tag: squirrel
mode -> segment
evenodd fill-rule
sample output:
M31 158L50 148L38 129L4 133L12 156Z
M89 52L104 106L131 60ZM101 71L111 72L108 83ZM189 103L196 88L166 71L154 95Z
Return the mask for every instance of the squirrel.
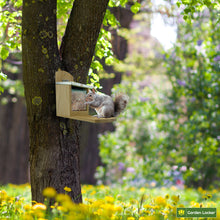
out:
M120 94L115 97L114 102L112 98L112 97L102 93L96 93L94 88L91 91L90 89L85 98L85 104L87 104L92 108L94 108L97 113L97 117L100 118L108 118L116 116L122 112L126 107L128 102L128 96L124 94Z

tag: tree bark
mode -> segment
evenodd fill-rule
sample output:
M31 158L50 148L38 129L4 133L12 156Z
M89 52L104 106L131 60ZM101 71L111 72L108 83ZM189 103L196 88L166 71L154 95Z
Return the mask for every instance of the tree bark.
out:
M72 190L69 194L76 203L82 202L80 179L80 166L79 160L80 156L79 143L79 123L80 122L56 117L55 100L55 82L54 78L55 72L59 67L73 74L75 80L79 82L85 82L87 78L87 74L91 61L100 28L107 5L108 0L75 0L63 40L61 53L59 54L57 43L56 14L56 0L45 0L33 1L23 0L23 14L22 47L23 54L22 58L23 64L23 75L30 133L30 166L32 195L32 199L42 203L43 200L42 191L45 187L52 186L59 192L64 192L63 188L68 185Z

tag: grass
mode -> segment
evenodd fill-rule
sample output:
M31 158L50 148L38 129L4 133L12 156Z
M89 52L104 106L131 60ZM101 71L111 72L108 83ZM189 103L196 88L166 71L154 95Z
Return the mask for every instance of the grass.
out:
M19 185L14 185L10 184L5 186L0 186L0 219L15 219L33 220L37 219L41 220L48 219L81 219L92 219L99 220L103 219L140 220L154 220L165 219L163 220L177 219L181 220L181 218L176 218L176 207L210 207L217 208L217 218L214 218L215 220L220 219L220 191L216 190L206 191L200 188L196 190L194 189L186 189L182 190L175 187L167 188L151 188L145 187L141 188L129 187L116 187L84 185L82 185L83 200L83 204L77 205L73 203L67 193L72 189L65 187L66 194L57 194L53 188L46 188L44 191L45 200L44 204L35 202L32 206L31 201L31 190L29 184ZM55 199L55 203L49 207L49 199Z

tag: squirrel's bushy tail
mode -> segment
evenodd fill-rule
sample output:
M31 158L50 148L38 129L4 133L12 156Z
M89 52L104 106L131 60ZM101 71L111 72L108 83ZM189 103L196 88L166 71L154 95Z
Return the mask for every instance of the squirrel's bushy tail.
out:
M126 108L129 98L127 95L123 94L119 94L117 95L116 96L114 101L115 115L116 116L119 114Z

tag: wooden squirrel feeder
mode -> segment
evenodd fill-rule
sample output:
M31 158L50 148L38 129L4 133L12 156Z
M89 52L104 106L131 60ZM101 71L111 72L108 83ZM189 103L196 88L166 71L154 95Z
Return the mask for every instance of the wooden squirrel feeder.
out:
M60 117L69 118L71 119L83 121L95 123L109 123L115 121L115 117L107 118L98 118L89 114L89 107L83 103L85 103L85 97L87 93L88 89L92 89L93 87L91 86L79 83L73 81L73 76L69 73L65 71L58 70L55 75L56 89L56 115Z

